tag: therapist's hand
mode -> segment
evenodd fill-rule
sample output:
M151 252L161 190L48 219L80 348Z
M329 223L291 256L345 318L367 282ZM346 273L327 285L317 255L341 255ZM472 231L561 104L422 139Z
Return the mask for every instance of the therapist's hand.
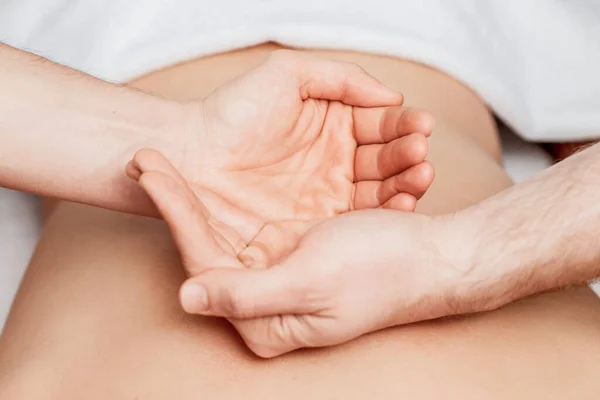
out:
M432 183L433 167L424 160L428 151L427 137L432 132L434 121L429 112L402 107L403 98L401 94L385 86L354 64L330 61L294 51L278 51L261 65L218 89L197 105L200 114L177 166L193 192L200 196L212 219L226 225L224 236L237 251L251 240L268 223L295 219L310 220L333 216L350 210L383 206L412 211L417 200ZM156 167L155 156L145 151L137 154L128 168L128 174L137 180L141 171Z
M371 210L357 211L322 221L283 221L265 226L247 247L237 250L232 247L222 223L213 219L208 211L174 168L169 163L155 163L161 167L142 171L139 182L150 196L170 227L182 256L182 262L192 276L181 288L181 303L188 313L227 317L253 352L263 357L272 357L303 347L315 347L339 344L366 333L390 326L464 312L456 288L462 276L468 274L470 240L461 233L460 224L451 224L448 217L433 217L390 210Z
M269 223L248 243L234 244L235 230L214 218L185 180L171 164L158 152L147 152L149 162L145 163L138 180L153 201L170 228L181 255L183 264L190 277L181 288L181 303L186 312L228 317L252 350L261 356L270 357L304 346L322 346L340 343L367 332L398 323L438 316L426 296L439 296L444 283L453 282L446 277L453 274L434 262L437 237L436 221L425 216L388 210L359 211L320 222L299 220Z
M392 326L466 312L460 299L462 280L469 272L468 266L470 258L467 228L462 233L458 225L451 223L448 217L439 218L387 210L369 210L349 213L314 225L302 236L304 227L296 223L297 241L285 254L267 254L262 258L276 262L269 268L231 269L210 269L190 279L182 292L206 290L206 302L190 301L187 305L187 310L194 313L229 317L251 350L262 357L272 357L303 347L318 347L339 344L373 331Z

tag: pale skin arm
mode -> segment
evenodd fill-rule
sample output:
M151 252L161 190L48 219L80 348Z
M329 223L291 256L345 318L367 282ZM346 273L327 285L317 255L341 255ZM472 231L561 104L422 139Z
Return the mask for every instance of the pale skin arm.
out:
M177 166L189 126L189 107L124 87L108 83L26 52L0 43L0 170L0 186L34 193L39 195L95 205L117 210L145 214L154 214L155 210L145 194L125 176L122 168L138 149L148 147L159 149Z
M211 210L236 227L246 239L251 238L267 221L296 218L297 204L311 204L312 199L321 198L319 213L310 216L332 215L353 207L368 208L384 204L409 211L431 183L434 171L424 160L427 150L427 139L433 127L433 119L426 111L402 108L403 96L398 92L385 86L354 64L330 61L291 51L275 52L257 67L217 90L206 98L186 103L175 102L109 83L0 43L0 186L131 213L158 216L155 208L143 191L125 176L123 167L140 148L156 149L182 172L183 178L196 189L213 192ZM379 127L398 123L401 130L385 137L379 136ZM308 191L304 178L317 172ZM266 197L279 207L263 207ZM129 165L127 173L135 175L136 165ZM311 161L300 164L296 161L304 157Z

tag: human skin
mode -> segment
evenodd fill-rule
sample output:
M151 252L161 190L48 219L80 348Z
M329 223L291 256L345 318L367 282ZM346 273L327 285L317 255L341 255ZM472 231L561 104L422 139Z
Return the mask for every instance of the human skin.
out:
M600 276L600 249L596 238L600 221L600 187L600 145L596 145L541 173L534 178L514 186L474 206L456 213L434 217L391 210L359 211L299 228L293 242L277 249L269 248L267 240L253 252L255 257L264 261L262 267L239 268L220 268L208 252L199 247L186 247L193 232L195 238L210 236L208 231L191 227L192 216L202 210L186 207L184 196L177 189L176 173L164 181L139 179L172 227L176 226L177 243L188 253L197 252L198 270L203 270L183 286L182 295L187 312L230 318L252 351L263 357L272 357L303 347L318 347L339 344L375 330L442 317L494 310L518 299L537 293L585 283ZM147 177L152 179L153 173L150 169ZM171 190L162 190L168 183Z
M427 139L433 126L432 116L424 111L402 109L402 94L386 87L355 65L325 60L290 51L275 52L260 65L199 101L173 101L106 82L0 43L0 110L0 186L41 195L144 215L157 216L156 210L143 192L124 175L123 167L140 148L157 149L177 166L191 186L211 191L230 206L224 220L247 242L267 221L333 215L354 208L373 207L372 198L387 178L392 187L381 201L390 201L404 209L414 209L415 197L410 190L420 196L433 177L431 165L422 162L427 152ZM374 145L362 146L363 138L376 130L389 105L394 107L415 130L405 137L391 137ZM380 151L376 163L368 156ZM268 209L263 206L266 200L274 202ZM306 207L316 200L320 207ZM418 182L417 189L406 182Z
M200 396L216 398L344 398L351 399L403 397L414 398L594 398L600 388L598 378L600 319L599 301L587 287L536 296L501 309L467 318L453 318L382 330L336 347L298 351L266 361L253 355L229 324L220 319L184 314L177 300L178 289L186 277L167 229L161 221L130 216L62 202L51 214L0 341L0 371L3 399L44 398L165 398L194 399ZM410 106L430 109L436 116L436 128L430 140L430 160L436 167L436 181L418 204L417 213L439 215L468 207L512 185L498 162L500 154L493 120L479 98L458 82L427 67L405 61L352 53L316 52L322 56L357 62L388 84L402 89ZM263 46L195 61L149 75L133 83L139 88L170 98L184 100L206 96L216 87L259 63L274 46ZM197 78L203 74L212 76L210 82Z
M402 108L403 96L379 82L355 64L329 61L301 53L285 50L272 53L259 65L198 101L174 101L102 81L20 50L0 44L0 85L4 88L0 96L0 186L141 215L159 216L143 191L126 177L122 166L142 147L157 149L178 168L189 187L207 197L208 222L215 230L213 247L230 248L233 260L265 226L283 220L324 218L354 209L386 206L411 211L433 180L433 167L424 160L428 150L427 138L433 127L433 118L427 111ZM135 174L135 166L131 163L128 174ZM398 133L393 129L397 124L404 128ZM391 125L388 129L380 129L380 125Z

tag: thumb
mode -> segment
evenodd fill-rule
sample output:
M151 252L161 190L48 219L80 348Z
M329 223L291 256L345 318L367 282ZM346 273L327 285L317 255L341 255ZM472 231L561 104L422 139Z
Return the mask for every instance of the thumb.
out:
M232 252L225 252L223 248L232 247L222 236L213 235L208 220L206 208L195 195L184 179L170 162L159 152L147 149L139 150L127 166L127 174L138 182L153 202L161 215L168 225L181 254L183 263L188 273L192 275L204 270L209 266L234 266L239 265L239 261Z
M294 273L296 269L279 266L268 269L242 269L226 268L212 269L191 278L184 283L180 291L180 299L183 309L188 313L245 319L283 314L302 314L314 312L316 307L306 275Z
M348 105L366 107L371 107L397 105L402 105L404 99L402 94L386 86L368 73L361 67L356 64L344 62L328 60L302 53L286 50L281 50L271 54L270 62L288 72L296 79L300 92L301 97L305 99L310 98L317 99L336 100Z

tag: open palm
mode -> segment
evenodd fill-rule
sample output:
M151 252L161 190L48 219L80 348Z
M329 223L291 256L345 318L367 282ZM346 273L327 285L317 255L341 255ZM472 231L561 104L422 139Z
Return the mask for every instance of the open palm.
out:
M427 152L427 139L433 126L433 120L429 113L401 107L402 95L382 85L356 65L329 61L295 52L275 52L268 60L253 70L218 89L200 103L199 134L190 139L180 170L194 193L200 196L214 224L232 228L217 228L236 249L253 239L267 224L285 220L310 220L332 216L352 209L377 207L386 204L409 211L430 184L433 171L430 165L423 162ZM162 168L155 156L140 152L133 161L136 177L142 169Z

